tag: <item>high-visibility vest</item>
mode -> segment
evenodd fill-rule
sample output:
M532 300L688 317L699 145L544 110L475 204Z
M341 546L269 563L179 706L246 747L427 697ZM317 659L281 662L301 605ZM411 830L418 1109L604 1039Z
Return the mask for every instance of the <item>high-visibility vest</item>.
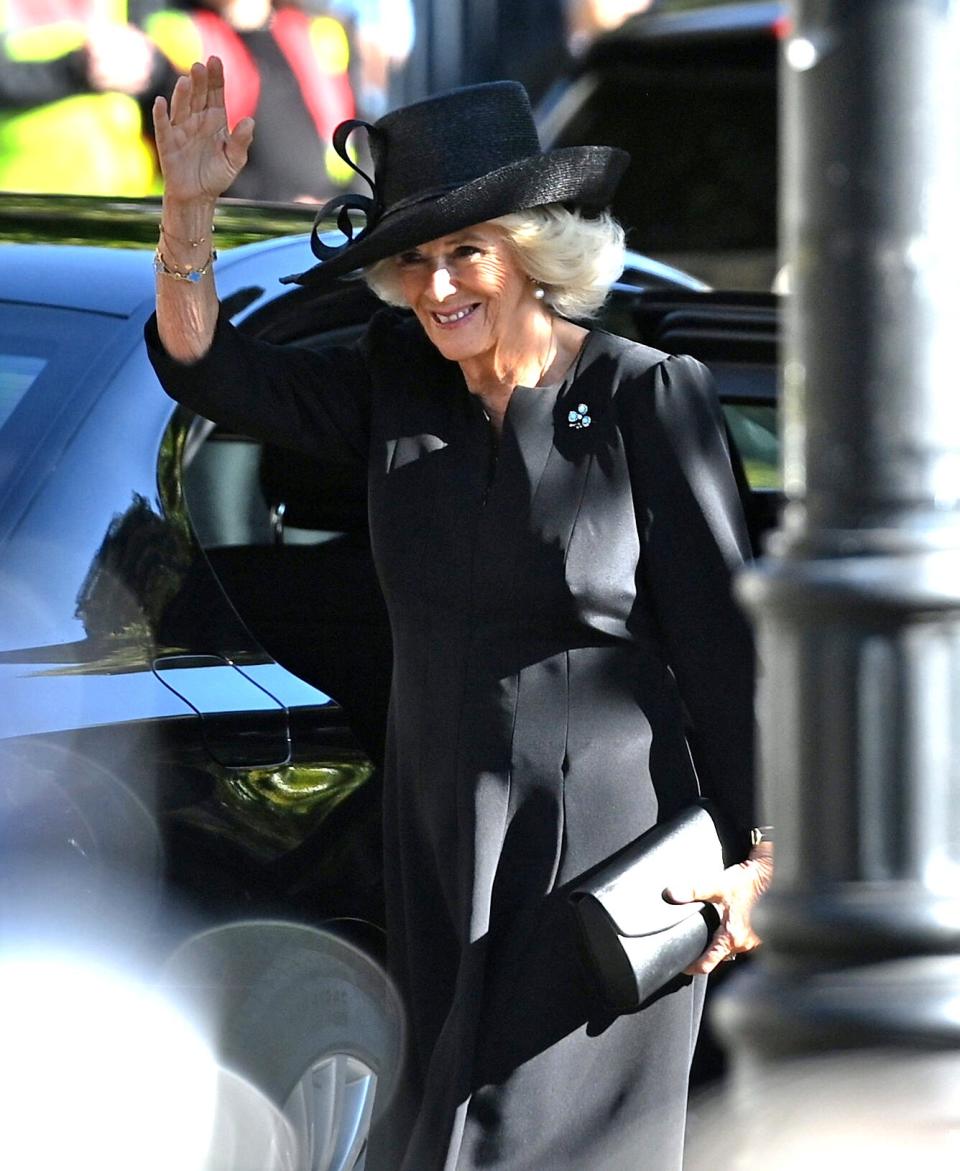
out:
M159 182L155 153L144 136L141 110L135 98L119 93L81 93L29 109L0 111L0 190L92 194L145 195L157 190ZM49 62L81 47L85 41L84 22L93 15L126 23L127 0L0 0L0 51L15 63Z
M349 44L343 25L332 17L310 15L296 8L277 9L268 28L295 78L319 139L326 144L325 163L329 178L337 184L345 184L353 174L330 146L334 128L341 122L354 116L354 97L348 74ZM148 17L145 26L149 36L180 72L187 73L192 63L216 55L224 62L225 102L228 124L231 131L243 117L254 116L259 99L261 81L257 63L238 32L217 14L204 11L188 12L169 10Z

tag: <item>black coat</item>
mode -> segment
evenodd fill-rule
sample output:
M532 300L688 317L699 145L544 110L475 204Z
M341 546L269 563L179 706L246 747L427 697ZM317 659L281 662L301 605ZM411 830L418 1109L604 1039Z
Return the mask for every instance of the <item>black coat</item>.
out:
M752 824L753 658L749 629L730 596L730 577L748 548L712 380L701 365L593 330L562 384L513 393L498 447L458 368L435 352L414 319L384 311L356 347L317 354L251 342L222 323L208 358L188 368L164 359L151 328L155 366L171 394L199 412L246 433L308 451L334 438L367 464L372 547L390 615L395 657L385 782L385 863L392 968L408 1005L417 1114L403 1171L675 1169L679 1166L688 1069L699 1020L701 981L680 980L638 1013L612 1021L599 1010L579 966L565 892L581 874L697 795L697 782L743 831Z

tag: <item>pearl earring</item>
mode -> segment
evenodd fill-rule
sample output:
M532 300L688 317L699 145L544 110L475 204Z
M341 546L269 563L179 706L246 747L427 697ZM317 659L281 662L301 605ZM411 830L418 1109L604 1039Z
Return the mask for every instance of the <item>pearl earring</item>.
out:
M545 294L545 290L541 285L537 284L533 290L533 297L539 301L543 301Z

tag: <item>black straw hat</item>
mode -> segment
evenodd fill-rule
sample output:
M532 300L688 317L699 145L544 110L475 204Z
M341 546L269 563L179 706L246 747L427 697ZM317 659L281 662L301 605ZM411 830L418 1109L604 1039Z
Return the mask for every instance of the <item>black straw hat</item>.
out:
M613 147L581 146L542 152L526 90L516 82L493 82L457 89L388 113L372 125L355 119L340 124L334 134L334 148L371 186L372 197L351 193L335 197L320 210L314 224L310 245L321 262L305 272L281 278L283 282L310 285L345 274L412 247L505 214L550 203L564 203L597 212L607 207L630 156ZM369 178L347 155L347 138L358 126L367 129L375 177ZM340 246L330 246L319 238L319 224L335 213L345 240ZM367 222L355 233L350 211L360 212Z

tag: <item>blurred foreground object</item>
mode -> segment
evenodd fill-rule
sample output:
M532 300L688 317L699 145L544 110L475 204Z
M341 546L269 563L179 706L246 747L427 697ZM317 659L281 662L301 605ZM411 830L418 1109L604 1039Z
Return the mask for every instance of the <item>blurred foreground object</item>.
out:
M960 1055L953 1053L906 1054L892 1049L867 1053L826 1055L798 1060L769 1079L760 1092L747 1086L693 1105L685 1171L715 1171L719 1168L771 1168L777 1171L846 1171L867 1166L873 1171L901 1171L911 1165L926 1171L954 1171L960 1160Z
M1 1164L25 1171L126 1171L130 1166L149 1171L295 1171L306 1165L297 1133L265 1094L237 1073L221 1066L178 1002L161 994L146 974L90 954L9 949L0 954L0 1025L4 1038L4 1058L0 1066L0 1093L4 1121L0 1143ZM334 1164L310 1161L311 1171L332 1171ZM206 994L214 995L215 980Z
M180 1004L208 1039L221 1064L256 1086L282 1113L298 1148L296 1171L352 1171L362 1168L371 1129L390 1106L399 1078L404 1040L404 1018L398 993L380 967L358 948L329 932L294 923L257 921L231 923L199 933L179 947L165 963L160 984L175 1003ZM234 1171L228 1159L223 1171Z
M850 1052L855 1070L882 1056L891 1078L879 1059L851 1102L850 1122L871 1146L843 1164L877 1166L877 1138L906 1119L917 1092L911 1071L922 1067L931 1103L956 1088L960 1044L960 435L955 379L955 284L960 252L956 213L960 192L957 112L960 107L960 7L935 0L878 0L870 4L798 0L784 53L784 234L793 290L783 367L785 514L765 559L741 581L741 595L757 617L762 663L763 819L776 825L777 875L762 912L760 961L721 998L716 1015L734 1054L734 1086L755 1111L785 1118L780 1080L795 1075L797 1092L816 1053L825 1072L839 1053ZM807 1109L797 1132L806 1165L820 1158L830 1115L818 1106ZM957 1143L956 1102L925 1117L926 1142ZM762 1143L734 1166L794 1166Z
M120 1171L135 1165L145 1171L202 1171L212 1132L217 1090L217 1069L212 1055L175 1008L132 975L77 956L0 954L0 1025L4 1039L4 1057L0 1067L0 1094L4 1116L0 1148L2 1165L28 1171L49 1171L68 1166L79 1171ZM44 1087L62 1087L53 1100Z

